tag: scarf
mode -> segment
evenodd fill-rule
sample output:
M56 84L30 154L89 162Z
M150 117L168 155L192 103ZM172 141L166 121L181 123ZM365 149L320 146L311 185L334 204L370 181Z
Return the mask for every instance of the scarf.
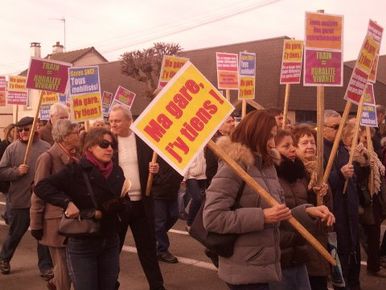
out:
M90 152L86 151L85 155L86 159L94 165L106 179L109 177L112 171L113 167L113 162L111 161L107 163L104 163L96 159L94 155Z
M305 169L303 164L301 160L297 158L293 161L286 157L282 155L281 156L281 160L280 164L276 166L277 173L280 178L282 178L291 184L295 182L299 179L301 179L305 177Z
M317 160L315 156L314 158L310 159L302 159L302 161L304 165L306 171L309 176L309 179L308 190L310 190L317 185L318 178L317 169Z
M371 196L378 193L381 189L382 179L385 174L385 167L379 159L377 155L374 151L370 152L368 150L362 143L359 143L356 148L354 152L353 160L359 163L359 165L363 167L366 166L371 166L370 160L374 160L374 166L372 169L373 174L370 173L368 186L369 190ZM372 186L373 184L373 188L371 188Z

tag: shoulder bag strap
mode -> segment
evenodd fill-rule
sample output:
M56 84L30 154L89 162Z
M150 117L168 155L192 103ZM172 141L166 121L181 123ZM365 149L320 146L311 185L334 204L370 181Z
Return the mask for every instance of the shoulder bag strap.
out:
M240 200L244 189L245 187L245 182L246 181L242 180L242 183L238 191L235 201L234 206L233 204L232 209L235 209L239 207Z
M90 197L95 208L96 209L98 208L95 198L94 193L91 186L89 179L89 178L86 172L82 169L82 173L88 190Z

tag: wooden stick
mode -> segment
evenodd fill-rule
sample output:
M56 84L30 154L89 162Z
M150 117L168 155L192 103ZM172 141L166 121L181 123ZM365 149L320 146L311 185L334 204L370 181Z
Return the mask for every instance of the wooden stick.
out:
M339 146L344 126L348 118L352 103L351 101L347 101L345 107L337 133L335 137L333 145L326 168L324 172L323 179L323 183L328 183L329 175L330 175L334 160L335 160L337 150Z
M230 168L239 176L244 180L246 184L259 194L261 198L271 206L274 206L279 204L277 200L275 199L255 180L235 161L231 158L220 148L211 140L208 144L208 147L220 158L227 163ZM314 237L305 229L303 225L298 222L293 216L288 221L320 254L330 263L333 265L337 265L335 260L324 247L320 244L318 240Z
M284 103L283 114L283 120L282 129L285 129L286 125L287 118L288 112L289 95L290 93L290 84L286 84L285 89Z
M145 195L148 196L150 196L150 194L152 186L154 174L153 173L149 173L147 182ZM151 162L154 163L158 160L157 159L158 156L156 152L153 152L152 158Z
M20 105L16 105L15 120L15 124L17 124L18 120L19 106ZM18 138L18 134L17 129L15 126L13 137L13 138L15 142Z
M242 119L246 116L247 108L247 103L245 99L242 99Z
M324 86L318 86L317 89L317 167L318 183L319 187L322 183L323 177L322 179L323 173L323 138L324 116ZM318 194L317 195L317 205L322 205L323 203L323 197Z
M229 102L230 100L230 91L228 88L226 91L225 89L226 98Z
M35 114L32 126L29 137L25 154L23 162L23 164L27 164L28 159L33 141L35 133L36 124L38 119L41 105L42 101L42 97L40 93L39 94L39 100L37 108Z
M367 142L367 147L369 154L370 160L371 162L371 156L373 156L374 152L370 127L366 126L366 130ZM371 194L375 193L374 186L374 170L373 165L372 167L370 162L370 173L369 184L369 188L370 194Z
M86 120L84 123L85 128L85 132L88 132L90 128L90 124L89 120Z
M349 162L347 163L351 165L353 161L354 155L357 145L361 117L362 115L364 98L363 95L362 95L359 103L356 117L354 130L354 134L350 150ZM343 190L343 194L345 194L347 190L348 183L348 179L346 179Z

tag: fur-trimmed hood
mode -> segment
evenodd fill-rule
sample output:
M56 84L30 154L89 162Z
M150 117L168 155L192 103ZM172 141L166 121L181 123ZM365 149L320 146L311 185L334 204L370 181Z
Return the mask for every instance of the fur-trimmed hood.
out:
M247 146L240 143L232 142L229 136L222 136L217 139L216 144L230 157L239 164L244 167L249 167L253 165L257 165L258 167L262 167L262 160L261 156L257 153L250 150ZM281 157L279 152L275 149L273 149L269 152L272 158L274 163L280 164Z

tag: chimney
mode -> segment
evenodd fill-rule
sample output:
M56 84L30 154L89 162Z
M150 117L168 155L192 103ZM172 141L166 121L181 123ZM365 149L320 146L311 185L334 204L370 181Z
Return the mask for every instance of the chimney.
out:
M39 42L31 42L30 46L31 56L41 58L41 46Z
M61 53L65 52L64 51L64 46L59 43L61 42L57 41L55 45L53 45L53 49L52 54Z

